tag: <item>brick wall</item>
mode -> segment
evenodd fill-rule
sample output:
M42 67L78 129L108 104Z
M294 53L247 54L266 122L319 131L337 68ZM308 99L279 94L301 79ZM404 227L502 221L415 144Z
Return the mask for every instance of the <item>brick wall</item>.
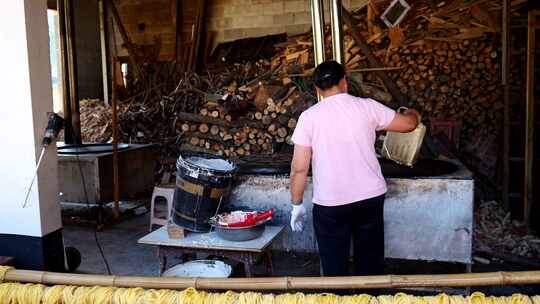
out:
M215 43L230 41L243 38L261 36L286 32L290 35L298 34L308 31L311 27L310 0L211 0L207 13L207 29L214 33ZM344 7L353 8L363 7L369 0L343 0ZM327 8L324 16L329 16Z
M206 30L213 34L213 47L219 43L243 38L256 37L286 32L291 35L307 32L311 28L310 0L207 0L206 23ZM116 0L115 2L124 26L132 41L139 45L152 45L157 36L161 41L160 60L171 60L175 58L176 6L176 0ZM192 27L195 20L196 4L198 0L182 0L182 26L183 42L190 43ZM123 42L117 27L114 27L113 35L111 35L111 45L116 45L117 55L126 57L127 53L121 46ZM342 0L345 7L354 9L365 5L370 0ZM327 8L324 16L329 16Z

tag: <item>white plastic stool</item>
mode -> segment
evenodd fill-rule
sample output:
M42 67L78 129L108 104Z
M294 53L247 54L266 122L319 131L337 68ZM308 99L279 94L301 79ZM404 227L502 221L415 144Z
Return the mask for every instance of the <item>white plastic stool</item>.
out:
M172 208L173 203L174 199L175 188L175 184L168 184L164 185L154 186L152 197L151 199L150 218L150 224L149 231L152 231L153 224L165 226L168 222ZM167 204L167 213L165 219L161 218L155 216L155 202L157 197L162 197L166 200Z

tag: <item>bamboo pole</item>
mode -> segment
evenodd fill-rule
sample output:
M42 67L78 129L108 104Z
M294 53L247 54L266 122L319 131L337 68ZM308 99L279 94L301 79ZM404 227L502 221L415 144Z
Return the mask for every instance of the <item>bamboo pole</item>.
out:
M183 289L191 287L201 290L279 290L283 291L292 290L324 290L360 288L364 289L379 288L406 288L429 287L457 287L503 285L517 285L540 284L540 271L504 272L453 274L427 275L389 275L345 277L271 277L218 279L188 278L153 277L131 276L116 276L60 273L12 269L7 271L4 280L25 283L38 283L48 285L109 286L127 288L137 287L159 289Z

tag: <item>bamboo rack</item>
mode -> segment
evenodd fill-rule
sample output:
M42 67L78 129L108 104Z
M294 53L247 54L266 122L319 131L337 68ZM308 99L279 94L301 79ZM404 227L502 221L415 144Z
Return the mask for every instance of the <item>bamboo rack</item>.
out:
M540 271L478 273L462 274L416 275L393 275L342 277L274 277L214 279L129 276L120 276L73 274L11 269L6 272L5 281L10 281L26 283L37 283L49 285L109 286L127 288L137 287L159 289L183 289L191 287L200 290L280 290L284 291L291 290L323 290L360 288L362 289L379 288L448 287L457 287L503 285L517 285L536 284L540 283Z

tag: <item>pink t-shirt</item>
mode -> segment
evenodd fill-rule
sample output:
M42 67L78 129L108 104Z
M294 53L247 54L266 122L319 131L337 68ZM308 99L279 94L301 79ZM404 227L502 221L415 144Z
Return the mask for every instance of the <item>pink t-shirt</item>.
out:
M338 94L326 98L302 113L291 140L296 144L312 148L313 202L320 205L331 206L343 205L375 197L386 193L386 184L376 157L375 147L376 131L386 128L395 116L395 111L371 99L355 97L348 94Z

